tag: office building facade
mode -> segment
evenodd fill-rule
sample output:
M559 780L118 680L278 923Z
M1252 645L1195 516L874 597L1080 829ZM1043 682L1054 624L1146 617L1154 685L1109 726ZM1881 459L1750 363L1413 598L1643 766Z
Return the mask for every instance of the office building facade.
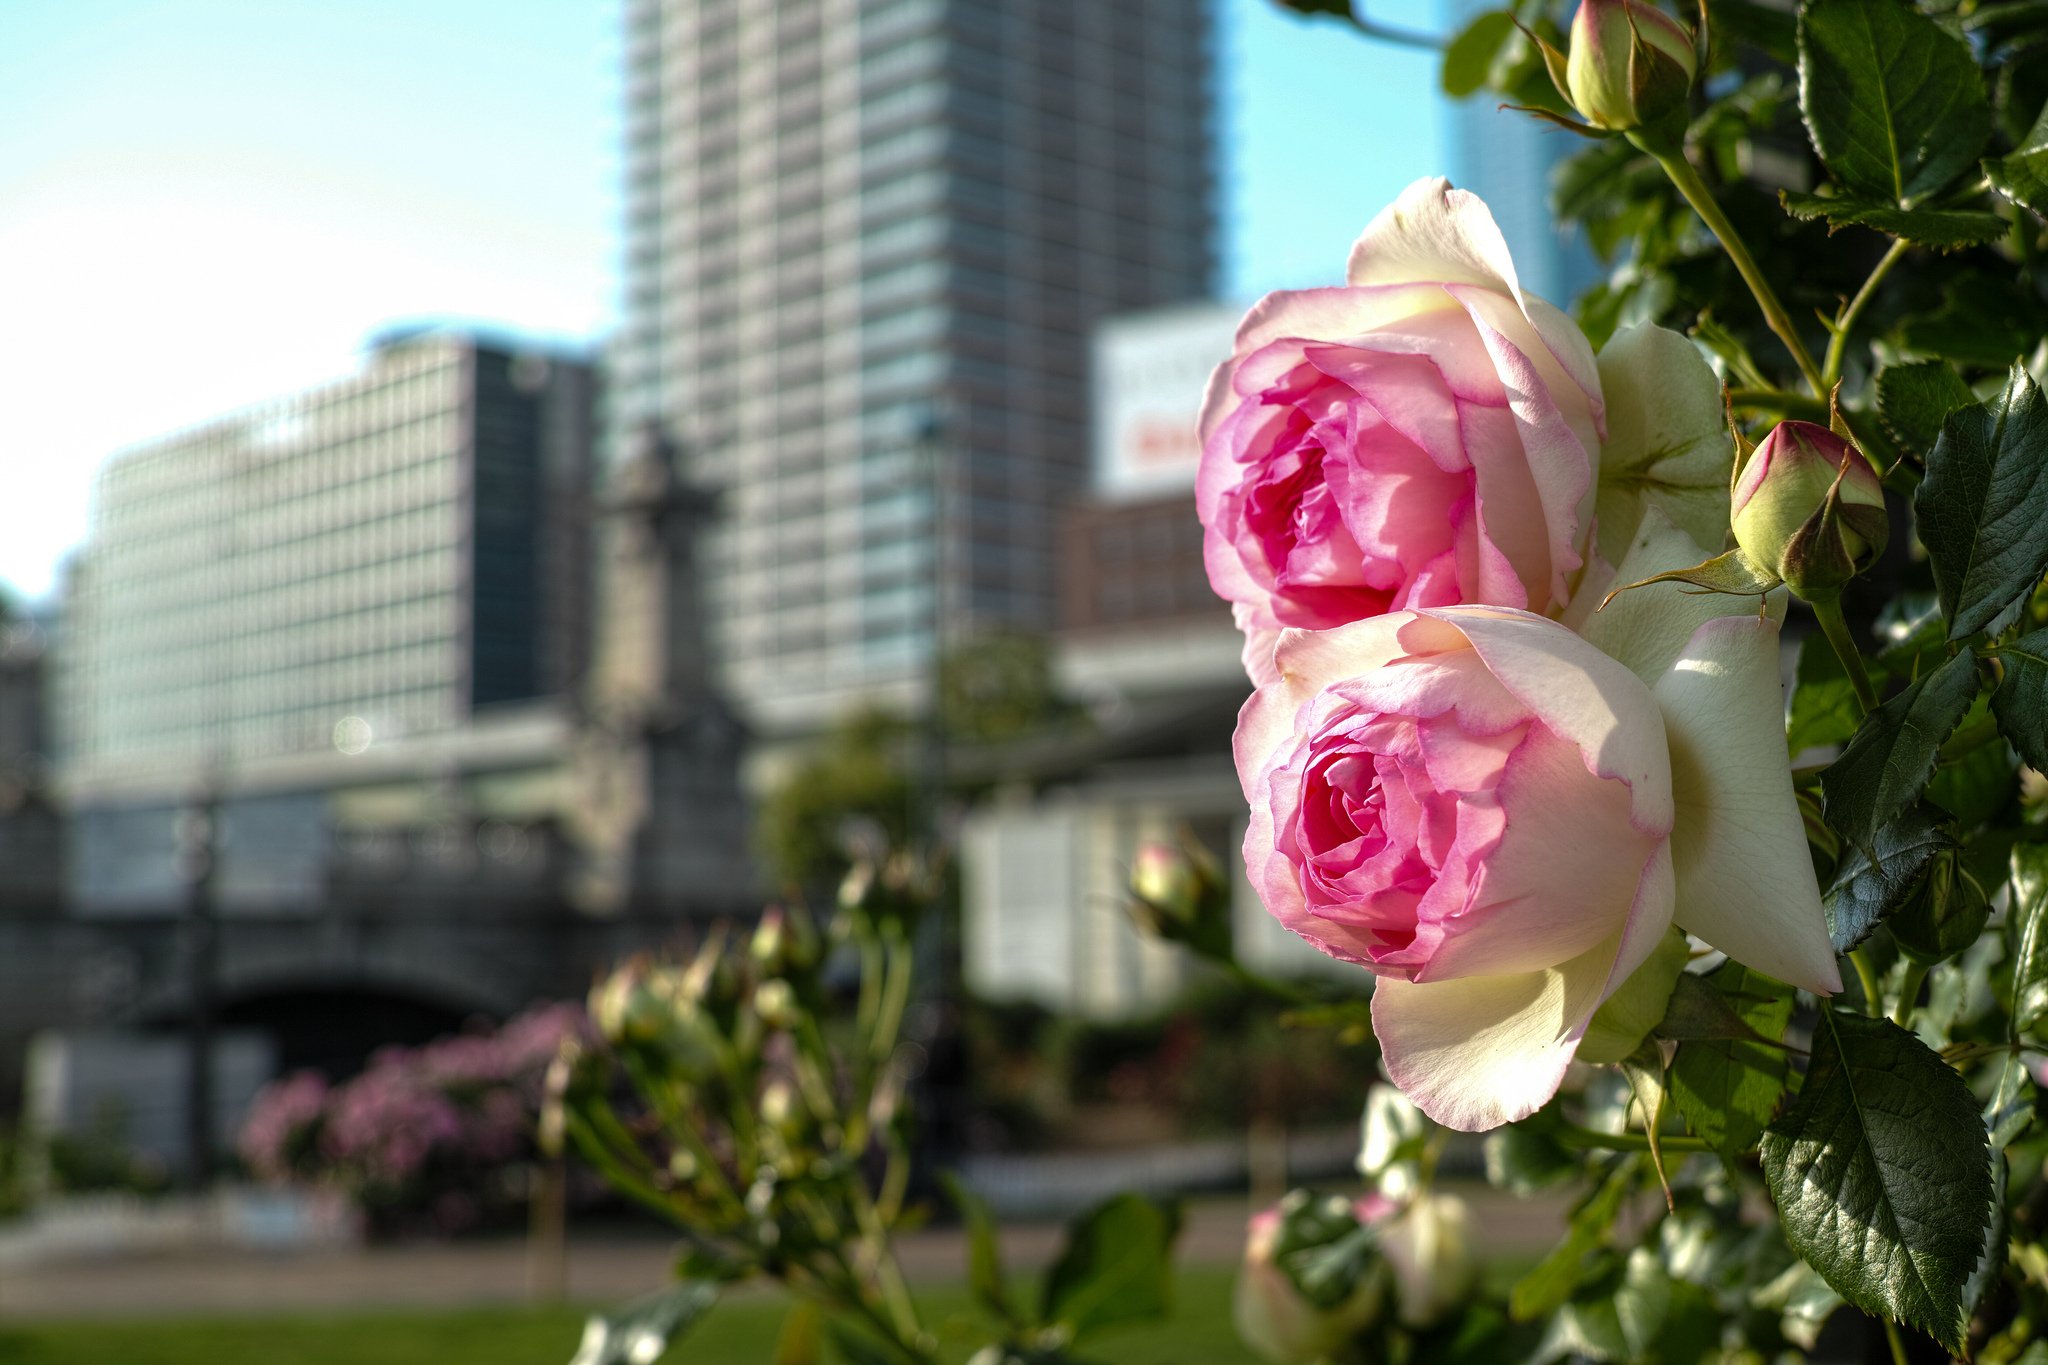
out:
M360 373L120 454L100 474L88 543L73 568L63 627L60 742L68 784L87 797L100 786L189 784L200 773L313 752L360 753L380 743L452 729L492 704L563 693L582 675L587 624L587 531L593 396L590 367L570 359L431 331L377 342Z
M803 730L861 695L915 702L935 643L987 626L1045 630L1055 622L1059 514L1087 477L1089 332L1102 315L1205 297L1215 270L1210 0L783 0L628 0L626 296L615 357L611 430L628 433L655 421L685 450L691 479L722 492L722 515L706 554L714 653L725 689L757 728Z

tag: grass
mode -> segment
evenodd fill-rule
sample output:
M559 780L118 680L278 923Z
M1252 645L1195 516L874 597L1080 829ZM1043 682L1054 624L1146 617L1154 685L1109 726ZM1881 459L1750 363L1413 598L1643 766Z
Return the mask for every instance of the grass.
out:
M347 1315L285 1315L231 1319L163 1319L30 1323L0 1327L0 1360L9 1365L338 1365L566 1365L582 1334L583 1310L511 1308ZM1163 1323L1144 1324L1090 1338L1091 1356L1128 1365L1242 1365L1248 1358L1230 1325L1231 1269L1193 1266L1177 1275L1175 1313ZM682 1365L755 1365L770 1361L788 1303L775 1296L751 1293L719 1306L666 1360ZM967 1297L957 1289L938 1289L918 1296L935 1327L953 1348L948 1359L962 1361L974 1346Z

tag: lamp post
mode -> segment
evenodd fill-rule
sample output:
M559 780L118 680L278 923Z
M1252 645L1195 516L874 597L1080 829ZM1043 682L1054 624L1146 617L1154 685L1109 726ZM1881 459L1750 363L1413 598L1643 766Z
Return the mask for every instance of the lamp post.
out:
M215 1102L213 1051L215 1001L219 946L214 900L219 804L217 779L210 773L179 818L177 833L179 869L184 886L185 962L188 1000L186 1096L187 1184L195 1193L204 1190L212 1177L215 1156L213 1123Z

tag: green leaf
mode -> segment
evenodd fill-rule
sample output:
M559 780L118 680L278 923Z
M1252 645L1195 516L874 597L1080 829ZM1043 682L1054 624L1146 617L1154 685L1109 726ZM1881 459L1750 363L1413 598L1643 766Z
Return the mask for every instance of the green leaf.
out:
M1805 221L1826 220L1830 233L1846 226L1863 226L1916 244L1944 251L1994 241L2008 230L2005 220L1988 211L1959 209L1902 209L1894 205L1838 196L1830 197L1781 189L1781 204L1792 217Z
M827 1320L826 1329L836 1354L848 1365L905 1365L901 1349L888 1346L839 1322Z
M2048 536L2041 533L2048 520L2048 404L2025 367L2014 364L2003 392L1994 400L1960 409L1946 419L1916 497L1919 530L1929 555L1952 641L1983 629L2048 572Z
M1952 366L1938 359L1884 367L1876 378L1876 404L1881 425L1897 444L1923 458L1933 449L1947 415L1976 401L1974 395Z
M1811 749L1841 745L1853 736L1862 718L1862 710L1844 666L1823 633L1816 630L1802 639L1788 708L1787 737L1789 755L1796 756Z
M1823 906L1828 918L1831 940L1838 953L1846 953L1860 944L1876 925L1909 900L1935 854L1955 844L1941 828L1945 816L1925 803L1916 803L1881 829L1874 840L1874 860L1855 844L1846 845L1835 875L1823 895Z
M587 1321L584 1336L570 1365L644 1365L659 1358L673 1342L687 1333L716 1303L719 1286L709 1282L688 1280L638 1300L616 1313L592 1315Z
M997 1237L996 1223L985 1202L951 1172L943 1172L940 1177L943 1188L961 1216L968 1247L968 1280L971 1291L985 1308L1006 1323L1017 1325L1022 1324L1022 1316L1015 1307L1007 1290Z
M1878 834L1901 812L1918 799L1932 777L1938 751L1974 701L1979 687L1974 656L1967 652L1956 655L1867 716L1842 754L1821 776L1824 815L1829 825L1879 863Z
M1989 271L1962 274L1948 286L1937 309L1905 319L1899 329L1900 345L1907 351L1944 357L1961 365L2004 369L2036 344L2041 330L2039 306L2030 292L2012 288L2010 281L1997 279Z
M1670 1308L1672 1280L1648 1248L1639 1248L1624 1262L1614 1257L1597 1278L1556 1312L1534 1359L1542 1363L1580 1356L1601 1362L1647 1362L1653 1359L1653 1345Z
M1912 1034L1887 1021L1826 1009L1816 1030L1811 1068L1793 1105L1765 1133L1762 1146L1764 1173L1788 1242L1845 1300L1863 1309L1919 1328L1953 1351L1961 1348L1965 1313L1964 1290L1979 1259L1991 1213L1992 1182L1986 1133L1976 1102L1959 1074Z
M1070 1225L1065 1248L1050 1271L1045 1286L1041 1321L1067 1325L1072 1339L1116 1323L1163 1316L1169 1310L1171 1290L1171 1249L1180 1227L1178 1204L1127 1193L1102 1203Z
M2003 675L1990 703L2001 731L2031 768L2048 772L2048 629L2041 629L1997 649L1996 655L2003 667Z
M1984 170L1992 185L2010 199L2039 215L2048 216L2048 107L2044 107L2032 128L2013 153L2003 157L1988 159L1984 162Z
M1659 574L1614 588L1596 610L1603 609L1622 593L1661 582L1682 582L1703 591L1736 596L1760 596L1778 586L1780 580L1767 569L1755 563L1739 546L1696 565Z
M1503 47L1517 36L1512 16L1502 11L1489 11L1478 16L1453 38L1445 50L1440 78L1443 92L1450 97L1462 99L1485 87L1489 82L1493 66Z
M822 1335L823 1327L822 1313L817 1304L801 1300L792 1306L778 1335L773 1365L823 1365Z
M2027 1032L2048 1013L2048 843L2022 843L2014 845L2011 855L2011 906L2008 925L2013 936L2013 991L2012 1024L2015 1034Z
M1554 1187L1579 1173L1578 1155L1549 1133L1548 1110L1526 1120L1499 1128L1486 1135L1483 1148L1487 1179L1491 1185L1522 1197Z
M1963 42L1901 0L1807 0L1799 20L1800 106L1814 145L1835 180L1857 198L1905 206L1942 188L1973 163L1992 130L1992 114L1975 58Z
M1568 1300L1587 1275L1587 1258L1603 1246L1623 1202L1634 1183L1635 1161L1617 1162L1603 1183L1585 1197L1572 1214L1564 1237L1539 1264L1513 1286L1510 1295L1510 1313L1519 1322L1548 1316Z
M1793 1009L1791 988L1729 960L1706 978L1690 978L1709 988L1728 1017L1750 1032L1753 1037L1696 1037L1680 1042L1669 1072L1671 1096L1692 1130L1733 1162L1749 1150L1774 1115L1786 1086L1787 1061L1782 1049L1773 1045L1781 1040Z
M1941 764L1927 790L1927 800L1953 815L1958 829L1967 830L1990 821L2006 808L2017 792L2018 764L2011 747L1997 738L1976 745L1960 757ZM1968 737L1980 728L1992 725L1992 707L1981 697L1966 715L1957 733Z

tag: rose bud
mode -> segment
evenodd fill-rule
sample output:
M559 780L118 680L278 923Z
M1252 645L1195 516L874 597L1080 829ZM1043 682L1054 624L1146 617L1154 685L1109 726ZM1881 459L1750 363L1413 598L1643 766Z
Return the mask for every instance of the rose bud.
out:
M1477 1285L1478 1267L1471 1245L1471 1219L1465 1202L1453 1195L1424 1193L1380 1228L1380 1246L1393 1275L1400 1322L1407 1327L1426 1328L1446 1319L1468 1302Z
M750 955L756 967L765 975L779 975L789 971L804 971L817 964L819 943L816 930L809 916L800 907L793 913L775 905L765 910L750 944Z
M1356 1202L1339 1197L1319 1198L1299 1190L1249 1220L1247 1245L1234 1296L1234 1321L1241 1339L1261 1357L1278 1365L1304 1365L1324 1359L1380 1320L1389 1273L1376 1248L1372 1222L1391 1213L1392 1205L1375 1195Z
M1231 952L1230 893L1218 863L1207 850L1193 844L1148 843L1140 849L1131 874L1129 912L1142 929L1162 939L1185 944L1207 957L1228 958Z
M624 964L593 988L587 1006L601 1036L614 1047L643 1049L662 1058L680 1080L696 1083L719 1068L726 1043L712 1019L699 1007L688 973L670 965L655 966L640 958Z
M788 981L780 978L772 978L756 986L753 998L753 1007L760 1020L770 1028L786 1030L795 1027L801 1017L801 1010L794 990Z
M1854 447L1826 427L1804 421L1786 421L1773 428L1737 474L1732 492L1732 525L1737 542L1755 567L1779 578L1804 600L1824 600L1837 596L1843 583L1870 565L1882 551L1890 534L1882 486L1875 470Z
M1682 109L1696 74L1697 54L1693 37L1671 17L1641 0L1584 0L1572 21L1562 92L1580 115L1597 128L1622 132L1655 123Z

